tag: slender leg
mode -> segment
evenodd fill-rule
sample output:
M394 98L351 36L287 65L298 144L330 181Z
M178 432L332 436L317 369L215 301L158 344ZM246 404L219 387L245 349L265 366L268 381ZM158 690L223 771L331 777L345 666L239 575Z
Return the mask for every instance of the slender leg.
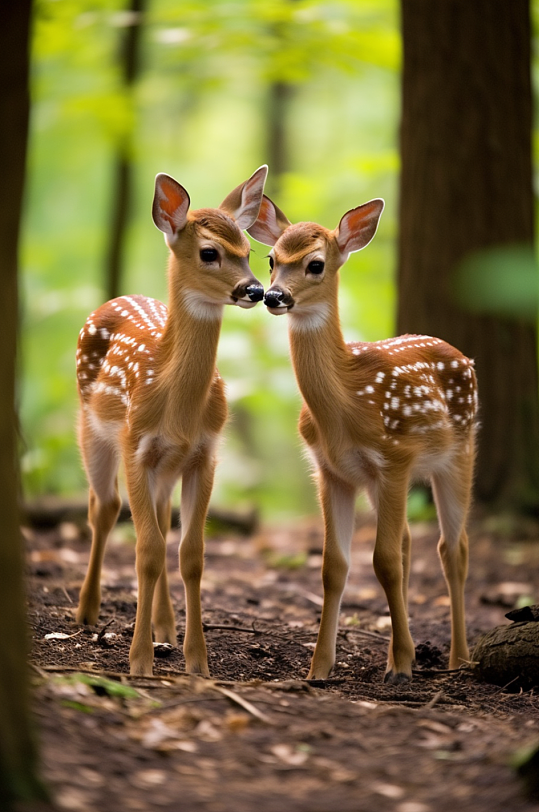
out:
M406 522L406 503L408 484L406 476L400 475L378 486L378 527L373 562L376 575L386 594L392 622L392 632L388 655L388 662L385 677L386 682L397 683L409 680L415 655L414 645L409 631L406 601L410 560L410 537Z
M81 426L79 440L87 474L90 485L88 518L92 533L92 541L89 565L81 590L76 617L77 623L95 625L98 619L101 600L100 578L106 543L109 535L116 522L121 503L117 488L118 455L108 444L101 441L81 421Z
M186 603L186 628L183 648L187 672L209 676L206 646L202 627L201 596L200 586L204 560L204 527L213 484L215 462L212 448L206 448L198 454L195 462L182 473L181 514L182 535L179 552L180 570L185 589Z
M152 618L155 641L160 642L165 642L175 646L177 642L174 611L170 596L166 563L165 559L165 564L156 584L152 610ZM170 497L158 499L157 513L158 522L161 533L166 542L167 533L170 528L171 506Z
M406 612L408 612L408 593L411 562L411 534L408 522L405 522L402 543L403 580L403 596Z
M324 595L322 613L318 638L307 679L327 679L335 662L336 650L336 641L340 604L349 570L350 548L354 525L354 510L356 490L342 482L337 480L321 468L319 475L319 488L325 526L325 533L322 572Z
M466 640L464 590L468 567L468 539L465 527L470 502L473 460L473 454L463 454L459 465L455 465L455 470L433 476L432 484L441 530L441 535L438 548L450 597L451 613L451 643L449 668L457 668L464 662L469 660L469 652Z
M411 564L411 533L409 525L405 520L402 541L402 553L403 575L403 597L406 610L408 612L408 596L409 580ZM378 503L378 488L376 482L372 481L368 483L367 490L372 507L376 512Z
M156 585L165 565L165 541L158 523L153 490L152 473L126 460L126 477L131 509L137 538L136 547L136 565L138 584L138 599L134 634L130 651L130 673L134 676L151 676L153 663L152 627L151 629L153 599Z

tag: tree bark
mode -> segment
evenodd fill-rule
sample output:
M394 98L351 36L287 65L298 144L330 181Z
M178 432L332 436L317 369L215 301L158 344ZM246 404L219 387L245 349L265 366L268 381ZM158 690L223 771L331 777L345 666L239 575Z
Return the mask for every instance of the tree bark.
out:
M114 179L112 207L110 221L109 241L106 259L106 284L107 298L112 299L120 296L125 264L125 249L128 225L132 207L133 181L132 143L131 134L127 133L119 143L114 165ZM121 61L125 93L131 93L139 71L140 53L140 38L142 26L142 17L147 0L131 0L129 12L133 15L125 32L121 50Z
M479 501L500 507L539 510L539 415L536 324L519 317L511 318L474 314L456 300L453 290L454 275L463 259L483 249L516 245L532 247L534 236L534 208L531 153L532 103L530 72L530 25L528 0L401 0L404 61L402 88L401 156L402 160L398 280L398 331L434 334L452 343L476 361L482 407L475 493Z
M474 673L483 680L493 684L510 687L510 691L528 690L539 685L539 623L535 621L528 622L516 622L509 625L497 626L479 639L472 654Z
M290 162L288 137L288 113L295 94L295 88L289 83L282 81L275 81L269 87L269 93L267 106L266 149L270 171L266 185L267 194L277 198L281 192L282 175L290 168Z
M18 503L18 477L15 404L15 385L18 314L17 272L18 268L18 243L24 182L29 110L28 76L29 72L29 35L31 0L19 0L13 3L4 3L0 12L0 173L0 277L2 281L2 293L0 297L0 323L2 327L0 350L0 634L1 647L0 666L0 809L11 810L17 801L44 798L45 793L37 777L37 757L29 709L29 691L27 667L27 633L23 579L23 547L19 528Z

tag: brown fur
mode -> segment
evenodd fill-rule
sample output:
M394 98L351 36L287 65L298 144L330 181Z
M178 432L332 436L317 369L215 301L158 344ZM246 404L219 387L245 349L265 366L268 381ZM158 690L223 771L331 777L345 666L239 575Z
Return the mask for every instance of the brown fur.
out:
M189 195L174 179L159 174L152 213L156 224L166 235L171 248L168 273L169 307L143 296L121 297L106 303L91 314L80 334L77 355L77 370L81 407L79 441L90 485L89 520L92 530L92 549L89 567L81 592L77 618L80 623L96 624L100 605L100 571L106 542L120 508L117 483L118 462L122 458L137 540L136 557L138 596L136 623L130 654L131 674L151 675L153 662L152 623L156 641L176 644L175 617L169 594L165 561L165 541L170 522L170 496L177 479L182 477L180 567L186 594L186 625L184 645L187 672L209 675L201 615L200 584L203 566L203 530L213 482L216 441L228 415L223 383L215 365L224 304L241 300L244 307L254 304L246 292L249 285L259 284L248 267L249 242L229 212L209 209L188 213ZM244 220L260 205L266 168L262 167L231 196ZM208 240L219 249L213 267L208 267L199 253Z
M216 209L207 209L200 209L190 213L190 219L195 229L196 234L200 237L204 231L209 232L217 239L230 254L240 257L245 256L250 251L250 244L231 217L224 213Z
M327 230L315 224L309 223L299 223L291 230L284 233L276 251L276 257L278 261L282 253L285 258L286 263L291 265L299 262L309 253L313 250L313 246L318 242L327 241Z
M392 622L386 679L396 683L410 678L415 649L408 629L407 604L411 536L406 519L406 503L409 484L416 478L431 480L441 528L439 550L451 599L452 638L449 667L456 668L469 657L465 634L463 591L467 569L468 541L465 526L470 500L474 458L477 392L473 363L454 348L439 339L422 336L407 336L370 343L345 344L338 317L338 272L349 250L358 250L371 240L382 208L380 200L347 213L333 232L311 223L283 226L283 216L271 218L271 201L267 199L262 225L252 232L274 239L272 283L266 294L271 303L273 290L278 292L286 306L273 306L272 312L288 312L291 357L303 401L298 429L313 454L325 527L323 566L324 601L319 634L308 677L326 679L333 667L340 602L347 576L356 492L365 487L377 511L378 525L373 564L388 599ZM326 264L322 275L309 274L308 261L311 253Z

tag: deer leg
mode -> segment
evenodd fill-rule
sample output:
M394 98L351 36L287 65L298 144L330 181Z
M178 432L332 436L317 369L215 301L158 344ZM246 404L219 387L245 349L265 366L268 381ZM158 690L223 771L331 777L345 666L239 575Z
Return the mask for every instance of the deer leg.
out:
M408 596L409 580L411 564L411 533L409 525L405 520L402 538L402 553L403 575L403 581L402 585L403 591L403 598L406 611L408 611ZM376 512L378 501L378 490L375 482L370 482L367 487L367 490L372 507Z
M165 559L165 563L156 585L152 609L152 619L155 641L166 643L176 646L177 642L174 611L170 596L166 563ZM156 511L159 528L166 543L167 534L170 528L171 514L171 502L169 496L158 499Z
M201 601L201 591L200 587L204 560L204 527L213 484L215 461L211 449L207 448L197 455L196 461L183 472L180 510L182 533L179 552L180 571L184 584L186 600L186 628L183 648L187 672L209 676L207 653L202 624Z
M451 643L449 665L451 669L457 668L465 661L469 661L469 651L466 640L464 590L468 567L468 538L465 527L470 501L472 473L472 459L466 461L457 471L435 475L432 479L433 491L438 513L441 533L438 549L450 597L451 615Z
M340 604L349 570L350 548L354 525L354 510L356 490L342 482L337 480L321 468L319 475L319 491L325 527L322 573L324 595L322 613L318 637L309 672L308 679L327 679L334 664L336 655L336 641Z
M406 611L408 614L408 593L411 562L411 533L407 520L405 523L402 539L402 551L403 573L403 598Z
M385 592L391 617L392 631L388 655L388 661L384 682L397 683L410 680L415 656L415 649L409 630L406 600L410 562L410 537L406 522L407 477L403 476L396 480L379 484L377 504L378 522L373 562L376 575Z
M128 462L126 468L126 477L132 515L137 538L136 545L136 566L138 585L138 598L134 633L130 651L130 672L132 676L151 676L153 667L152 620L152 607L155 588L165 565L165 540L159 527L153 490L150 473L134 465L132 470Z
M96 625L98 619L101 600L100 580L103 558L108 537L117 520L121 504L117 486L118 455L109 444L103 442L91 434L87 428L81 423L80 444L89 483L89 500L88 519L92 532L91 553L87 572L81 590L75 621L82 624Z

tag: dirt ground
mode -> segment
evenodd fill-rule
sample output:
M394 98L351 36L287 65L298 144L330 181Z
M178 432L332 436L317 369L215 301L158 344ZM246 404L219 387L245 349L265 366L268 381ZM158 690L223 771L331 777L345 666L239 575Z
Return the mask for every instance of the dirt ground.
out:
M25 530L28 547L29 601L36 711L43 753L43 771L59 810L114 812L121 810L191 812L374 812L527 812L539 808L527 796L513 765L514 754L539 743L539 691L517 692L479 682L470 669L446 673L449 638L448 599L436 552L437 533L435 524L415 525L410 603L411 629L417 648L417 667L412 684L393 688L382 683L389 631L388 606L372 571L374 524L369 516L358 518L350 576L342 606L336 667L330 680L312 685L304 681L316 638L321 606L321 522L317 520L260 530L253 538L225 535L208 538L203 586L203 608L212 680L186 677L180 648L155 658L154 679L128 679L128 654L136 608L133 541L130 525L119 525L109 545L103 575L103 606L97 629L77 627L73 618L90 547L86 535L70 523L44 534ZM467 594L469 642L504 620L504 613L517 605L539 602L539 526L476 520L471 529L471 558ZM168 558L180 640L184 629L183 589L176 569L178 532L169 534Z

